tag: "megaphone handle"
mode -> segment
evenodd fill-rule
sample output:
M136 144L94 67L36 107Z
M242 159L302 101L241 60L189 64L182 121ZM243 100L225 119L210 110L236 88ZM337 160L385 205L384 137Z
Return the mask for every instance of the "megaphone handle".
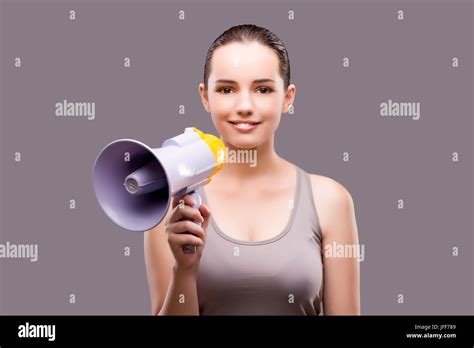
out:
M194 206L192 207L199 209L200 206L202 201L201 200L201 196L195 191L193 191L188 194L194 199L195 203L196 202ZM186 253L195 253L197 248L197 246L190 244L185 244L187 245L183 245L183 252ZM196 221L196 224L201 225L201 223L197 223Z

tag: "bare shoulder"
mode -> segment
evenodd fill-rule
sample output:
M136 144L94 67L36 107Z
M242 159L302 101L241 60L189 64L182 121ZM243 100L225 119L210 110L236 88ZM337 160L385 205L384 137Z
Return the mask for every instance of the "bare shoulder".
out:
M354 212L354 204L352 196L346 187L342 184L334 179L325 176L314 174L310 174L312 192L323 235L327 234L331 230L334 225L339 223L344 220L352 219Z
M323 198L323 200L338 204L349 203L352 201L352 197L350 193L346 187L342 184L334 179L325 176L314 174L310 174L312 188L315 201Z

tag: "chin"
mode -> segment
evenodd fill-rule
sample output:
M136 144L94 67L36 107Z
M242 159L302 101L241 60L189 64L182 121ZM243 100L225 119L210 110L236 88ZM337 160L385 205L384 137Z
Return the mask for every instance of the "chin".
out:
M264 129L257 130L252 133L242 133L240 134L226 124L219 127L218 131L229 145L240 149L252 149L257 147L261 145L265 140L262 136L262 130Z
M241 139L243 138L238 139L237 137L229 137L231 138L227 138L228 143L236 148L243 149L252 149L257 147L262 143L253 139Z

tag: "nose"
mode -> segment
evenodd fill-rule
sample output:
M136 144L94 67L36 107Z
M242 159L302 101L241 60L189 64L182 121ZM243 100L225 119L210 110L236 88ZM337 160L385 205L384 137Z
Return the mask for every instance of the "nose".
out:
M252 114L254 109L252 100L248 92L242 92L239 97L237 102L236 109L237 114L243 116L248 116Z

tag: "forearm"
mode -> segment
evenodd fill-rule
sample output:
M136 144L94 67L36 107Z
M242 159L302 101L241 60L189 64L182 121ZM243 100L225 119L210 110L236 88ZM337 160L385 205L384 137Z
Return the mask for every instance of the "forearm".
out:
M195 274L179 270L174 267L167 294L162 307L158 314L159 315L199 315L199 309L197 291L197 278Z

